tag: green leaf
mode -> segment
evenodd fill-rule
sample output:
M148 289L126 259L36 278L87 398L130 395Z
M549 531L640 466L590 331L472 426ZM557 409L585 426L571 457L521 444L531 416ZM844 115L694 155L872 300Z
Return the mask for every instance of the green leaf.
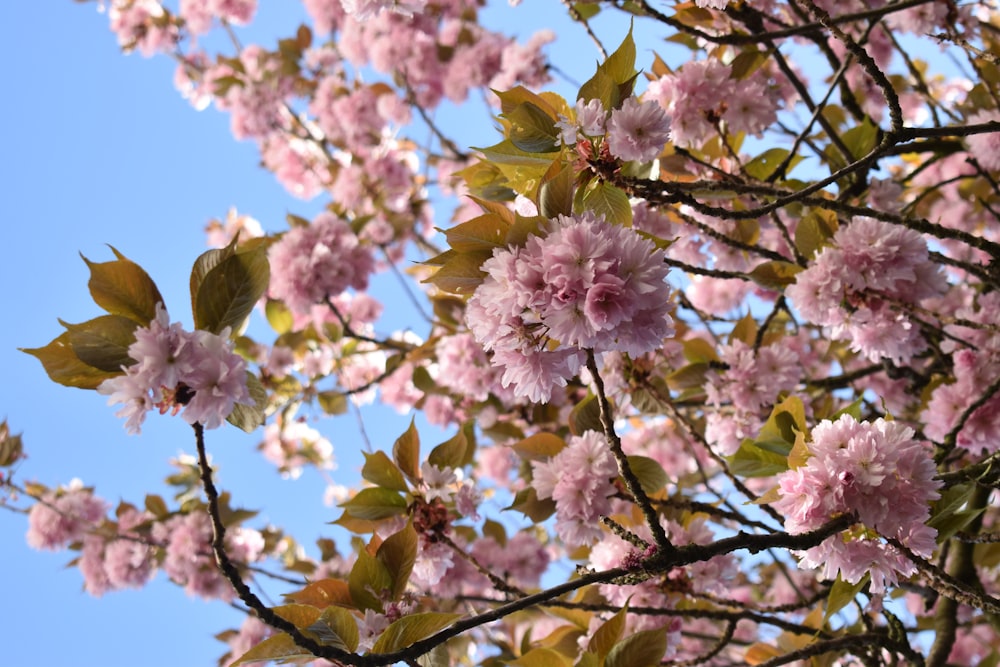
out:
M557 138L560 132L555 125L555 119L542 109L532 102L522 102L509 112L500 115L511 123L508 137L513 145L519 149L531 153L546 153L558 150Z
M395 491L378 487L369 487L361 490L351 499L339 505L349 514L353 517L366 520L377 520L405 514L407 510L407 503L404 497Z
M606 182L597 182L585 191L582 200L582 206L585 211L592 211L610 223L628 227L632 220L632 208L627 194L622 190Z
M611 76L604 71L599 66L593 77L583 84L578 93L577 99L586 102L595 99L600 100L605 110L612 110L621 104L618 98L618 85Z
M758 180L765 181L772 175L777 167L785 160L789 153L788 149L778 148L772 148L762 153L746 164L744 168L748 175ZM800 162L804 159L802 156L795 155L789 163L786 173L791 170Z
M362 548L358 553L358 557L349 575L348 584L351 597L360 611L371 609L381 613L383 609L381 598L383 591L391 590L393 584L391 576L383 563L370 555L366 549Z
M745 439L735 454L726 457L732 473L744 477L758 477L775 475L788 469L788 453L792 450L789 444L786 452L774 451L774 446L764 446L749 439Z
M414 421L411 417L411 423L406 431L395 442L393 446L393 460L402 472L412 484L416 484L420 479L419 464L419 450L420 446L419 435L415 427Z
M128 348L135 340L135 330L140 326L135 320L119 315L105 315L80 324L70 324L59 320L69 333L68 339L74 353L81 362L103 371L118 374L125 368L137 362L129 355Z
M758 441L780 440L793 445L796 440L796 432L806 433L808 429L805 414L805 408L801 399L796 396L790 396L774 406L770 415L759 433Z
M462 223L444 231L445 236L450 247L460 253L465 253L477 251L487 251L491 253L495 247L504 247L510 224L496 214L487 213Z
M276 333L281 334L285 334L292 330L294 323L294 318L289 308L281 301L271 299L267 299L265 306L265 316L267 320Z
M349 409L347 398L343 392L335 390L328 390L316 393L316 397L319 404L324 413L328 415L338 415L345 414Z
M379 450L371 454L364 452L365 462L361 472L363 478L380 487L402 492L408 492L408 487L402 473L395 463L383 452Z
M37 358L42 364L50 379L62 385L87 389L95 389L105 380L121 375L122 371L114 372L104 371L84 363L76 355L70 342L70 333L66 331L43 348L19 348L20 350Z
M546 218L554 218L560 215L572 215L575 176L572 168L554 162L550 169L543 178L539 192L539 212Z
M198 287L193 306L195 328L219 334L228 327L232 334L239 332L254 307L267 290L270 274L265 245L261 244L250 249L230 255L208 270ZM191 272L193 280L195 270Z
M322 644L332 646L348 652L354 652L357 648L360 639L357 620L355 616L348 610L342 607L334 606L329 606L320 614L319 618L305 629L315 636Z
M766 51L762 51L753 46L739 53L733 60L730 65L731 70L730 74L730 78L736 80L741 80L745 79L754 73L767 61L770 54Z
M424 612L401 617L390 625L377 639L372 649L372 653L391 653L405 648L420 640L424 639L453 624L462 615L453 613L429 612Z
M625 629L628 606L627 603L609 619L602 624L594 633L591 638L588 645L588 650L594 652L600 657L606 657L620 638Z
M493 91L501 101L501 115L507 118L521 106L527 104L532 106L552 123L558 120L558 112L546 99L522 86L517 86L507 91Z
M165 519L170 513L169 509L162 497L154 494L147 494L144 503L145 509L155 516L158 519Z
M280 633L264 639L231 664L236 665L270 661L283 662L289 662L294 660L316 658L310 652L296 645L291 636L286 633Z
M91 272L88 286L94 302L110 314L126 317L146 327L156 316L156 305L164 302L154 282L142 268L111 247L117 259L111 262L95 263L81 255Z
M390 576L392 600L396 601L401 597L407 586L416 559L418 544L418 537L412 523L408 523L403 529L387 538L378 549L376 557L385 567Z
M480 268L484 262L492 256L492 251L481 251L462 253L456 253L448 258L433 275L423 281L434 285L443 291L458 294L471 294L483 281L486 275Z
M247 371L246 375L247 385L253 404L249 405L240 403L235 404L233 410L227 418L227 422L248 433L253 431L265 422L268 399L266 390L254 374Z
M636 49L633 37L632 26L630 25L629 31L619 46L607 59L601 66L604 72L610 76L612 80L619 84L624 83L634 78L637 73L635 69Z
M796 276L803 268L790 262L776 260L763 263L755 267L749 274L750 279L765 288L779 291L796 282Z
M446 467L453 468L460 468L466 459L466 455L468 448L468 442L464 433L460 430L455 436L433 448L428 457L428 462L442 469Z
M543 461L555 456L566 446L565 440L554 434L541 432L527 437L514 444L512 448L521 458L533 461Z
M658 667L667 649L666 631L662 629L637 632L626 637L610 650L604 663L605 667Z
M595 395L590 394L571 410L569 421L569 425L571 433L578 436L590 430L603 432L603 428L600 416L600 405Z
M814 258L833 236L839 226L835 212L818 209L812 209L800 219L795 232L795 245L799 252L808 259Z
M642 489L646 494L653 494L664 488L669 480L669 477L661 465L653 459L645 456L637 455L631 455L627 457L631 469L639 481Z
M511 505L505 510L512 510L520 512L535 522L539 523L551 517L555 512L556 507L554 502L551 498L539 499L534 488L529 486L518 491Z
M824 625L838 612L852 602L865 585L867 585L869 579L868 575L862 576L858 583L852 584L843 580L839 574L832 587L826 601L826 607L823 621Z
M968 507L977 486L973 483L966 483L951 487L943 491L940 498L934 503L931 512L931 517L926 524L938 531L937 540L940 544L950 538L963 529L974 519L983 512L984 508L973 509Z
M536 647L531 649L516 659L505 663L510 667L569 667L572 663L568 657L550 648L542 647Z
M703 387L705 383L706 376L710 368L709 363L697 362L685 366L669 374L666 379L667 386L673 390L682 390Z

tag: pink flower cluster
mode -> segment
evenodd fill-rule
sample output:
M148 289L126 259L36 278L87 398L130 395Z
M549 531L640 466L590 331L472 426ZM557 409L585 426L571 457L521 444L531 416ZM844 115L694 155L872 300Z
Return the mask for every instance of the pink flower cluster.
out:
M469 300L465 318L476 339L493 355L492 364L505 369L501 381L504 387L515 385L515 394L536 401L548 401L554 386L564 386L582 365L584 348L597 352L618 351L637 356L660 347L673 330L670 309L670 289L664 280L667 272L662 251L631 229L614 225L588 212L575 217L560 216L552 221L545 236L530 236L524 247L498 248L482 268L488 275Z
M607 123L607 142L609 151L613 156L625 161L650 162L659 156L670 136L670 119L661 107L654 101L639 102L636 98L630 97L625 100L620 108L612 111Z
M565 544L572 546L592 544L604 535L599 523L599 516L610 514L611 504L609 497L615 493L614 479L618 476L617 463L611 453L604 435L596 431L588 431L581 436L573 436L559 453L548 461L532 463L533 473L532 485L540 499L552 498L556 504L556 532Z
M922 334L906 314L892 303L917 304L922 300L943 293L946 288L945 276L938 265L929 258L926 242L917 231L867 217L855 217L849 225L840 228L833 237L833 246L824 248L808 268L797 276L796 283L787 288L786 293L804 318L816 324L830 327L833 338L849 341L853 350L863 353L872 361L888 358L899 364L905 363L927 346Z
M857 584L866 573L871 573L871 590L876 595L897 582L897 575L908 576L915 572L915 566L880 537L895 538L922 557L930 557L935 549L936 530L926 525L930 514L929 502L939 497L937 490L943 484L935 478L936 470L928 445L913 439L914 433L911 428L894 421L859 422L848 414L835 421L823 421L813 429L809 450L812 455L804 465L780 474L777 479L782 497L773 505L785 518L785 527L792 534L804 533L818 528L831 519L844 514L854 514L861 525L848 532L854 540L837 534L806 551L800 565L806 568L823 567L823 577L834 579L839 569L844 580Z
M155 524L152 531L153 540L164 547L166 554L163 564L163 570L174 582L184 587L187 593L209 599L232 600L235 596L235 592L218 568L211 548L212 532L211 520L207 512L198 511L185 514L178 514L163 522ZM238 564L247 564L259 560L264 553L265 545L263 536L257 530L235 527L226 531L226 551L232 561Z
M707 415L706 438L722 455L730 455L736 452L743 438L755 436L762 424L761 411L771 407L781 391L793 390L801 377L802 369L798 355L784 342L760 347L757 351L738 339L734 341L720 349L720 361L728 366L725 371L708 373L705 386L708 402L715 408ZM731 406L731 411L724 409Z
M207 429L217 428L232 412L236 404L253 404L247 385L245 361L232 351L232 343L228 338L228 329L219 335L206 331L186 332L179 323L171 324L162 304L157 304L157 316L148 326L135 329L135 342L129 346L129 355L136 363L126 368L124 374L104 381L98 388L98 392L110 396L108 404L123 403L124 407L118 411L117 416L126 418L126 430L130 433L139 434L147 412L155 407L162 413L183 410L182 416L189 424L200 423Z
M269 249L269 259L271 267L270 295L285 302L295 314L308 314L314 304L336 296L350 287L361 290L367 288L369 275L374 269L374 260L370 250L360 244L357 237L346 222L328 212L321 212L308 227L294 227Z
M192 34L200 35L208 32L212 25L213 17L217 17L221 20L231 24L247 25L252 19L257 7L257 0L181 0L179 8L179 14L185 21L185 25Z
M85 535L103 520L108 507L106 502L94 496L91 490L83 487L79 480L74 480L67 489L47 492L31 508L28 518L27 542L32 548L44 550L56 550L61 549L74 542L82 540Z
M84 537L79 565L87 592L97 598L107 592L126 588L141 588L153 578L157 569L156 548L136 530L154 518L151 514L131 507L126 507L118 511L117 535L109 538L102 534L90 534Z
M732 68L716 59L685 63L676 73L666 75L650 83L646 94L651 99L656 99L671 117L670 139L674 144L685 147L697 147L719 132L719 123L725 121L727 132L734 134L742 132L759 136L776 121L779 98L777 90L770 86L762 70L745 79L739 80L731 78Z
M978 400L986 388L993 384L1000 375L1000 362L995 355L988 352L964 349L953 353L954 382L936 387L921 418L925 423L924 431L927 437L943 443L947 436L958 424L960 419L972 404ZM956 435L955 444L968 449L975 453L992 453L1000 450L1000 396L993 396L969 415Z

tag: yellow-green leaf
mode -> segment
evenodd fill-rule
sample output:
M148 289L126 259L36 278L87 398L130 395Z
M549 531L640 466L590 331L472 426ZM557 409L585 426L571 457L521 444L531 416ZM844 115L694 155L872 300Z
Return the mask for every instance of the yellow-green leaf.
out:
M505 663L511 667L570 667L572 661L564 655L550 648L540 647L535 647L516 659Z
M114 372L104 371L84 363L76 356L71 345L69 332L65 332L42 348L19 348L20 350L37 358L42 364L50 379L62 385L87 389L95 389L105 380L121 375L122 371Z
M361 472L363 478L380 487L402 492L408 491L408 487L402 473L395 463L383 452L379 450L371 454L363 452L365 463Z
M316 620L305 629L314 635L321 643L353 653L357 648L360 639L357 619L349 610L336 606L327 606Z
M348 584L351 597L359 610L371 609L381 613L383 609L381 598L383 591L391 590L393 582L391 576L383 563L369 554L366 549L361 549L349 575Z
M631 469L639 481L643 491L648 494L654 494L665 487L669 479L667 474L659 463L653 459L645 456L637 455L629 455L627 458Z
M407 510L407 503L404 497L395 491L379 487L369 487L361 490L352 498L339 506L345 509L347 513L356 518L367 520L377 520L405 514Z
M604 663L605 667L658 667L667 649L666 631L662 629L637 632L628 636L618 643L610 650Z
M268 400L267 393L260 381L254 374L247 371L246 376L248 390L253 404L235 403L233 410L227 418L228 422L248 433L253 431L264 423L266 416L266 411Z
M418 543L418 537L412 523L408 523L404 528L386 539L379 548L376 554L376 558L383 563L391 579L391 592L393 600L398 600L405 590L408 582L416 559Z
M294 660L316 658L313 654L295 644L291 636L286 633L280 633L265 639L250 649L231 665L236 665L270 661L280 662L288 662Z
M460 253L486 250L491 253L494 248L504 246L510 224L496 214L487 213L443 231L450 247Z
M398 467L411 483L416 484L420 478L419 465L420 456L419 451L420 445L418 433L412 418L408 428L395 442L393 446L393 459Z
M750 279L765 288L775 290L781 290L795 282L797 274L802 271L802 267L790 262L776 260L763 263L755 267L749 274Z
M513 449L518 455L525 459L533 461L543 461L558 454L566 445L565 441L557 435L543 432L531 435L514 444Z
M624 606L609 619L606 621L595 631L590 640L587 648L601 657L605 657L619 640L625 628L627 611L628 607Z
M407 647L418 641L422 640L451 625L459 618L461 614L433 612L426 612L405 616L393 622L376 641L372 649L372 653L391 653Z
M460 430L455 436L433 448L428 457L428 462L442 469L446 467L453 468L457 468L461 467L466 459L466 455L468 448L468 442L464 433Z
M585 191L582 200L582 206L585 211L591 211L613 224L629 226L632 220L632 211L628 196L624 191L607 182L597 182Z
M219 334L228 327L233 335L238 333L255 306L267 290L270 275L265 245L257 245L255 249L233 253L207 271L198 287L193 306L195 328Z

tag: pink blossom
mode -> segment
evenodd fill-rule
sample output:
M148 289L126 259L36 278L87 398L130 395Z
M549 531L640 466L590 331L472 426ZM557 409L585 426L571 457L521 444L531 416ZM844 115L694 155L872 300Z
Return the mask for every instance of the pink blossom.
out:
M311 427L302 419L292 419L287 421L280 419L265 428L263 441L259 447L265 458L277 466L284 476L294 479L300 476L305 465L311 464L321 469L330 470L335 468L333 457L333 445L316 430Z
M268 250L271 267L270 293L273 297L284 301L293 312L306 313L315 304L337 295L350 287L361 290L366 288L374 262L371 252L360 244L347 223L330 213L324 212L318 215L310 226L293 228Z
M853 348L875 361L885 357L902 364L927 346L921 334L903 311L892 308L884 297L911 304L939 295L946 289L945 276L929 256L926 243L917 231L869 218L859 217L835 233L832 246L823 249L808 268L796 276L796 283L785 290L804 318L816 324L830 327L834 338L850 341Z
M899 423L880 419L873 422L859 422L849 415L843 415L835 422L823 421L813 429L809 450L812 455L803 466L786 471L777 477L782 498L773 505L784 517L787 530L794 534L811 531L840 514L854 514L862 525L884 537L896 538L919 555L929 558L935 547L935 530L926 525L930 512L929 503L937 497L940 486L929 447L913 439L913 430ZM916 569L895 550L880 540L862 535L851 541L838 535L807 551L800 566L810 568L823 567L826 578L835 578L838 569L845 580L856 583L869 571L872 575L872 592L878 594L897 582L897 574L908 577Z
M609 514L611 506L608 497L614 493L613 479L618 475L617 463L611 454L603 434L589 430L581 436L574 436L567 442L567 446L549 461L533 462L533 485L539 498L552 498L556 504L556 531L566 544L573 546L593 543L600 538L602 531L597 521L600 515Z
M673 329L669 313L669 288L664 280L667 271L661 251L630 229L609 224L589 213L576 217L561 216L553 221L545 237L531 236L523 248L498 248L482 268L488 274L467 305L466 318L471 331L486 350L493 352L492 364L503 368L502 386L515 386L515 393L535 401L550 399L552 387L563 386L577 371L583 359L581 348L590 348L597 352L616 350L638 356L660 346ZM558 342L561 347L548 346L548 341Z
M28 516L27 542L32 548L44 550L58 550L73 542L80 540L103 519L108 508L107 503L96 497L77 480L64 490L46 492L32 507Z
M635 97L630 97L625 100L620 108L612 111L607 124L607 139L609 150L613 156L626 161L647 162L657 158L662 151L670 133L670 119L659 105L651 101L639 102Z
M146 327L136 328L134 341L129 348L129 355L136 363L126 368L124 374L104 381L98 388L98 392L110 396L108 404L121 403L126 405L116 414L127 417L126 428L129 433L138 433L147 411L156 405L163 411L184 409L183 418L191 424L199 422L206 428L217 428L229 415L237 403L252 404L247 384L245 361L232 351L233 345L228 338L228 328L221 336L205 331L185 332L178 323L171 324L162 304L157 304L157 317Z

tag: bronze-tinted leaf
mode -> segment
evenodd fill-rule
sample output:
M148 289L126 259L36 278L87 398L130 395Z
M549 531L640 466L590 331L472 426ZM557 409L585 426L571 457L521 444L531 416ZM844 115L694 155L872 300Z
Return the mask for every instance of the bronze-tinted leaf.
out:
M125 257L113 247L111 249L117 259L111 262L95 263L81 255L91 272L88 287L95 302L110 314L123 316L145 326L156 317L156 305L164 301L155 283L141 267Z

